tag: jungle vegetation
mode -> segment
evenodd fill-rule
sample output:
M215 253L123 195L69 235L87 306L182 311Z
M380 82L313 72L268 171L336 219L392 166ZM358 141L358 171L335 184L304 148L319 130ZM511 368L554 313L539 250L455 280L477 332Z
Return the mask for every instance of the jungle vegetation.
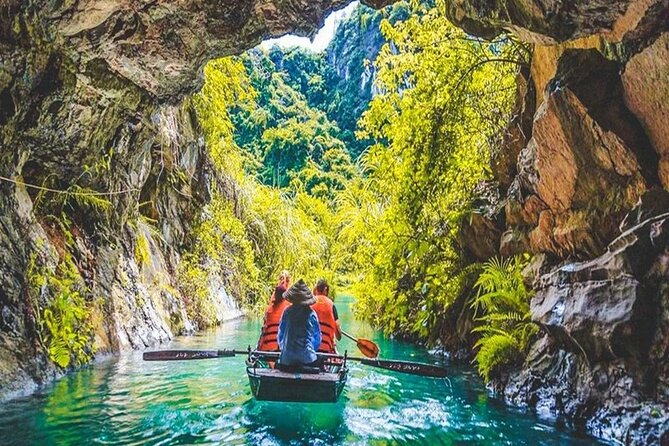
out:
M301 49L254 49L241 56L213 61L205 69L206 84L193 100L222 190L204 210L194 235L194 249L184 257L180 277L191 315L202 327L213 323L205 286L226 271L242 279L233 290L251 308L265 305L269 286L282 268L311 280L324 276L339 286L351 287L357 297L357 314L385 332L432 344L439 343L451 305L465 298L476 327L479 370L487 380L498 366L521 357L536 329L529 321L529 293L524 287L520 271L528 259L492 260L484 265L472 265L458 245L457 236L462 223L473 213L478 187L491 179L491 162L496 155L513 106L516 76L527 55L524 47L503 35L490 42L471 37L452 25L444 16L445 1L400 3L377 12L362 6L340 27L328 49L321 55Z

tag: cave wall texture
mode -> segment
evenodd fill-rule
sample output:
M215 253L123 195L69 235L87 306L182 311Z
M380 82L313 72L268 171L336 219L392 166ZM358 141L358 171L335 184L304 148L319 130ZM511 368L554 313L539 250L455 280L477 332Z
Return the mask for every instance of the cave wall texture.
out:
M532 270L537 293L532 302L533 318L546 329L521 370L498 379L495 386L511 403L536 407L542 413L584 426L592 433L629 444L669 444L669 303L668 298L669 140L669 0L451 0L447 11L452 20L471 34L489 38L505 29L534 46L531 67L520 74L516 115L507 132L507 148L494 167L504 203L495 219L481 219L468 231L470 250L479 257L528 251L536 254ZM100 352L149 347L191 328L173 278L181 250L188 245L189 224L211 194L211 174L202 136L187 97L202 84L202 68L208 59L241 52L267 38L291 31L307 35L317 29L329 11L344 5L346 0L243 0L237 2L94 0L56 2L7 0L0 9L0 176L63 188L73 185L114 193L110 214L72 212L75 263L95 295L96 342ZM57 262L61 233L36 213L37 193L23 186L0 181L0 398L26 392L60 372L34 344L34 322L25 290L30 257L36 251L46 264ZM133 253L141 236L149 247L149 262L139 262ZM156 220L157 232L144 223L141 216ZM367 3L380 8L384 0Z
M669 169L667 165L669 102L669 2L649 0L599 0L566 2L519 0L496 2L453 0L448 9L453 21L475 35L492 36L504 28L534 46L530 67L520 75L515 117L506 134L506 147L493 169L502 195L498 214L485 221L474 221L465 243L479 247L479 261L493 254L487 246L496 246L502 256L531 251L536 257L527 272L536 293L531 302L532 318L544 329L521 368L498 376L493 384L508 403L535 408L539 413L581 426L594 435L628 444L669 444L669 318L667 226L669 215Z

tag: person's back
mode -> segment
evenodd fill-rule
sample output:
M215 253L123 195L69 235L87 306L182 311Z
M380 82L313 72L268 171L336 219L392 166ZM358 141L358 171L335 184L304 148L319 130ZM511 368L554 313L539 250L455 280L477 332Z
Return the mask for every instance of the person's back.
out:
M285 298L293 304L284 310L278 330L278 341L281 352L279 362L281 367L291 367L305 365L314 365L318 362L316 352L321 342L321 332L316 314L310 307L315 301L310 291L301 279L284 294Z
M283 312L291 304L283 298L285 292L290 283L290 276L288 272L284 270L279 277L278 283L273 292L268 306L265 312L264 321L260 337L257 344L257 349L263 351L279 351L278 336L278 328Z
M333 310L334 305L331 299L324 295L315 295L316 303L311 307L316 314L318 319L322 337L321 343L318 349L319 351L327 353L335 353L335 348L337 332L338 329Z

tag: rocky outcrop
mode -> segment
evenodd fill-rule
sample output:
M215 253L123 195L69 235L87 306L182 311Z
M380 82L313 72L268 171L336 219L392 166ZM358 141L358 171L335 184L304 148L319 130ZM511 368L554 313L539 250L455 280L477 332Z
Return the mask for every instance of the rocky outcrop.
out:
M530 249L534 252L544 252L563 257L572 256L583 258L598 255L617 234L619 222L647 188L657 184L656 157L639 123L623 102L617 63L606 59L596 50L567 50L560 58L557 75L547 87L543 101L536 111L532 128L532 136L518 158L518 174L510 188L510 200L506 210L506 219L519 230L525 229Z
M618 41L624 38L639 38L655 32L653 27L667 26L664 21L667 4L665 0L577 0L569 2L526 0L508 0L496 2L488 2L484 0L456 0L448 3L447 13L453 22L472 34L490 38L504 30L508 30L528 42L543 44L552 44L597 34L606 35L611 41Z
M129 348L143 348L167 341L176 334L192 332L193 326L187 317L174 275L179 262L179 251L187 242L192 220L208 196L207 159L201 137L189 107L163 106L151 117L155 133L138 147L117 145L124 157L113 153L87 175L96 186L98 181L112 184L111 191L122 190L123 199L110 194L98 196L100 209L83 198L27 188L21 184L3 182L1 240L3 256L0 264L3 280L0 301L2 305L0 354L2 366L0 373L0 397L5 398L30 391L43 381L62 373L49 359L40 335L39 317L54 297L43 291L37 296L31 296L30 271L34 263L52 271L66 257L71 257L81 278L94 335L91 346L99 355ZM211 292L219 308L219 321L239 315L239 309L221 283ZM46 174L45 168L28 159L29 173L34 179ZM81 193L95 192L91 189L75 189ZM142 185L134 191L133 184ZM32 181L19 177L20 182Z
M669 127L667 123L669 119L669 82L666 77L669 72L669 32L665 32L649 46L639 53L633 56L625 66L622 77L624 88L624 96L626 104L639 118L644 127L653 146L659 157L658 174L664 188L669 190Z
M312 33L322 24L325 14L334 8L344 6L344 1L319 1L286 3L250 0L235 3L186 1L176 4L167 1L147 2L89 0L61 4L39 1L27 2L10 2L4 29L9 32L12 39L40 36L45 44L56 44L73 63L74 73L85 71L89 64L109 70L114 77L128 81L162 101L178 102L187 93L194 92L202 82L201 68L208 59L236 53L256 45L264 38L294 32L305 35ZM16 37L17 28L27 33Z
M667 372L669 361L669 301L667 293L669 255L669 212L648 219L625 231L611 244L603 255L587 262L570 263L540 277L532 303L532 317L548 334L535 345L522 372L511 377L505 388L505 397L514 404L535 405L539 410L552 417L563 415L575 420L586 420L587 427L598 436L619 440L627 444L665 444L669 439L669 382Z
M461 252L463 257L470 262L477 262L484 261L495 255L500 245L501 229L500 212L501 204L497 184L493 182L482 182L474 193L478 197L473 204L471 213L461 224L458 237L458 248Z
M669 208L667 153L668 44L669 4L666 0L627 0L562 2L514 0L491 2L460 0L448 2L448 13L456 23L475 35L491 36L507 29L533 46L528 81L519 83L518 93L526 99L516 101L516 110L534 115L531 124L520 133L517 118L510 126L504 155L493 167L505 204L498 254L505 256L528 251L535 254L536 295L532 302L532 318L543 327L543 334L533 346L523 367L493 384L511 403L537 408L537 412L576 424L596 435L628 444L669 444L667 349L667 315L666 234ZM487 233L474 233L468 238L485 240ZM517 153L515 170L506 159Z

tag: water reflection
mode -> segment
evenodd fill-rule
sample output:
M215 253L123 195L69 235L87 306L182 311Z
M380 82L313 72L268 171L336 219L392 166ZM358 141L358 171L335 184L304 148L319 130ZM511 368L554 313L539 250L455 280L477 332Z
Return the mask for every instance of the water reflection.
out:
M312 444L316 440L325 444L341 444L346 438L346 423L344 419L344 411L345 405L341 402L334 404L284 404L251 400L244 405L245 420L250 433L248 439L251 444Z
M367 367L351 361L349 380L338 404L290 404L255 401L251 396L242 357L185 362L143 362L139 351L100 362L56 382L35 395L0 406L0 444L18 445L145 444L156 445L189 444L312 445L538 445L592 445L596 442L537 419L530 414L511 409L490 398L474 370L466 366L450 366L450 381L428 379ZM226 324L218 330L175 340L169 348L242 348L256 341L260 326L258 320L238 320ZM380 344L383 357L432 361L425 351L412 345L386 339L352 317L349 298L337 302L343 325L357 335L371 338ZM353 342L343 340L340 348L356 354Z

